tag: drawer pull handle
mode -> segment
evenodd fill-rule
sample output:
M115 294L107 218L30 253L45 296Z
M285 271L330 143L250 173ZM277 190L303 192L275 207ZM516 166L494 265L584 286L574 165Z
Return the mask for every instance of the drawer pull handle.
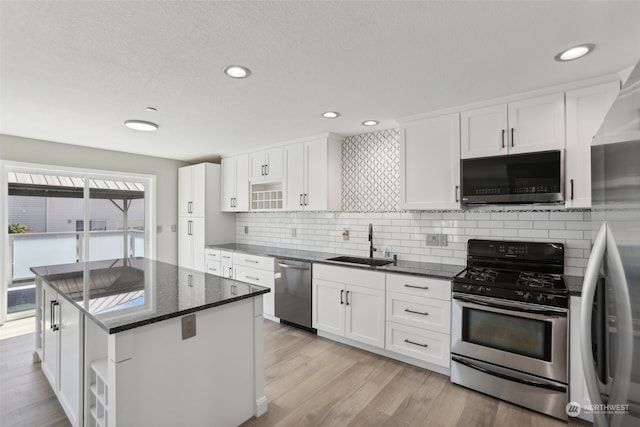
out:
M427 290L430 288L427 286L418 286L407 284L403 285L408 288L413 288L418 289Z
M405 309L404 311L408 313L418 314L421 315L427 316L430 314L427 312L422 312L416 311L409 309Z
M255 281L259 281L259 278L258 277L246 276L245 277L246 279L255 280Z
M426 348L428 347L428 344L423 344L419 343L406 339L404 339L405 344L406 343L415 345Z
M222 258L229 259L232 257L230 256L222 256Z
M258 261L249 259L245 259L246 262L249 262L257 264L260 262Z

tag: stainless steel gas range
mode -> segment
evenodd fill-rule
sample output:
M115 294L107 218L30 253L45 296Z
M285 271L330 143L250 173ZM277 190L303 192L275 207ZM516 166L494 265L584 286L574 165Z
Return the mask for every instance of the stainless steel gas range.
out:
M567 419L566 406L568 402L568 291L562 275L564 270L564 245L556 243L495 241L470 239L467 248L467 268L453 279L451 351L451 381L499 398L560 419Z

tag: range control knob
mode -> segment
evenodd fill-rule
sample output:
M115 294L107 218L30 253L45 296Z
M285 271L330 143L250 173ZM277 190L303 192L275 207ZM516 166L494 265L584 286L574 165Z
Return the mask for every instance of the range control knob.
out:
M485 291L485 287L483 286L479 286L477 290L478 293L483 293Z
M528 292L527 292L522 295L522 296L524 300L528 301L532 299L533 299L533 295L532 295Z
M546 302L546 296L542 294L538 294L536 298L537 302L542 303Z
M472 292L473 290L473 285L463 285L463 289L464 289L469 292Z

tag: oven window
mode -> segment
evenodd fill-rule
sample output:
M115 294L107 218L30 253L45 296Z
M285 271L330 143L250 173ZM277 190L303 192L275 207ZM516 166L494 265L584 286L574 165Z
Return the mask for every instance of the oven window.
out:
M463 325L462 336L464 341L509 352L547 361L551 361L551 322L497 313L465 307L463 311Z

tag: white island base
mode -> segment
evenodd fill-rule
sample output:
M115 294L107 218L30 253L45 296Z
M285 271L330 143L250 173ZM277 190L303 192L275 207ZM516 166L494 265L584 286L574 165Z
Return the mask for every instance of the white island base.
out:
M76 329L79 344L59 354L61 365L76 360L79 365L63 374L47 376L70 420L74 426L145 427L177 426L204 427L222 427L239 425L253 416L259 416L267 411L267 400L264 391L262 295L245 299L115 333L109 334L78 309L81 327ZM182 318L196 315L196 336L182 340ZM60 385L61 376L78 377L78 392L62 393ZM36 358L46 362L46 353L37 345ZM62 320L61 332L68 330L69 324ZM37 322L44 328L46 322Z
M112 385L108 389L109 412L114 412L108 424L112 427L175 426L236 426L254 416L262 415L267 409L267 400L264 394L262 300L260 296L196 312L196 336L182 340L182 317L173 318L108 336L107 384Z

